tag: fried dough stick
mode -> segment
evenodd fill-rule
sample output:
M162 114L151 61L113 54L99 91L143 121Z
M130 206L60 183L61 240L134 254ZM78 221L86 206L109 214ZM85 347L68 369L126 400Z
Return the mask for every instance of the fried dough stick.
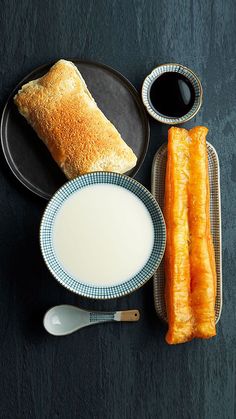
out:
M164 210L167 232L167 240L165 256L165 272L166 282L165 295L167 310L169 329L165 339L169 344L173 344L185 342L192 338L193 330L193 318L190 297L190 274L189 251L188 199L188 186L190 170L189 161L189 138L188 131L184 129L172 127L168 133L168 155L165 185L165 199Z
M208 338L216 335L215 322L215 307L216 285L216 275L214 251L210 229L210 197L208 171L208 160L206 144L206 137L208 129L202 126L193 128L188 132L192 140L190 143L190 167L189 190L189 219L190 241L189 253L190 259L191 289L191 296L193 313L195 322L194 329L194 337L203 338Z

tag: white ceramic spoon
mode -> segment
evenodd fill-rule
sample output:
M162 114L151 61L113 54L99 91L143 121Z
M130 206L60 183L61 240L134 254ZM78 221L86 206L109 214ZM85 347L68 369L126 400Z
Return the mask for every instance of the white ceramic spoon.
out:
M140 317L139 310L133 310L110 312L92 312L78 308L78 307L70 305L58 305L48 310L45 315L43 321L44 326L48 333L57 336L64 336L72 333L84 327L99 323L115 321L138 321Z

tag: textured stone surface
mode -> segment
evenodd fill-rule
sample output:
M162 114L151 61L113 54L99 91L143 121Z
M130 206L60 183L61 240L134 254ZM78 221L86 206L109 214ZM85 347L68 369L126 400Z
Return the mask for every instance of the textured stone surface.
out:
M62 57L77 57L100 61L112 66L121 72L140 90L144 77L157 63L180 62L192 68L201 78L204 91L204 104L197 117L186 125L205 124L210 128L209 140L216 148L220 157L222 195L224 304L221 320L217 328L218 336L210 341L197 341L170 348L164 341L165 328L155 316L151 282L130 296L115 301L97 302L77 298L58 285L48 272L41 258L38 241L39 222L46 203L23 188L10 172L1 154L0 159L0 217L1 223L0 262L0 371L1 383L0 390L1 418L130 419L177 419L233 419L235 415L236 354L235 309L236 283L235 279L236 185L236 71L236 26L235 22L236 8L234 1L186 1L123 0L115 1L93 0L50 1L2 0L1 4L0 23L1 38L0 43L0 102L2 106L14 85L26 74L35 67ZM110 324L87 328L76 334L63 338L49 337L42 329L42 315L48 307L62 303L77 303L86 308L105 309L140 308L141 320L136 324ZM149 188L151 164L155 151L166 138L167 128L151 120L151 142L145 162L136 178Z

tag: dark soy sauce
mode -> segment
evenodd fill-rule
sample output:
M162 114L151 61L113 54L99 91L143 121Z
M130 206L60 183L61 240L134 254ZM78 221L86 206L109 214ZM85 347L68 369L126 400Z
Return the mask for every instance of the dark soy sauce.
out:
M187 114L191 109L194 103L195 99L195 92L193 86L187 77L183 75L176 72L168 72L159 76L153 83L150 90L150 98L153 106L158 112L164 116L171 117L181 117Z

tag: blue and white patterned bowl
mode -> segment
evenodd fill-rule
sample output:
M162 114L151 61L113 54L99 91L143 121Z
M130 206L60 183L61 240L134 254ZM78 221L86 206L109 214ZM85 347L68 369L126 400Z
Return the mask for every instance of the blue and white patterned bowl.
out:
M164 253L166 240L166 232L164 219L159 206L150 192L137 181L127 176L109 172L93 172L79 177L73 180L68 182L57 191L48 204L45 211L41 222L40 231L40 242L42 254L46 264L50 271L59 283L71 291L85 297L97 299L109 299L123 296L132 292L143 285L154 273L158 267L162 259ZM85 284L74 278L65 271L57 259L53 247L53 242L52 238L53 230L53 225L57 212L65 201L76 191L89 185L100 184L98 183L118 185L134 193L144 204L148 210L152 219L154 230L154 243L151 255L145 266L132 278L118 285L107 287L97 287Z
M202 104L203 93L201 83L199 79L194 72L185 66L178 64L169 63L158 66L146 77L143 83L142 90L142 99L145 106L149 114L155 119L163 123L172 125L176 124L180 124L188 121L196 115L200 108ZM179 73L187 78L191 83L194 89L195 93L195 100L193 105L189 112L185 115L181 117L168 117L163 115L156 110L153 106L150 97L150 90L153 83L158 77L167 72L175 72Z

